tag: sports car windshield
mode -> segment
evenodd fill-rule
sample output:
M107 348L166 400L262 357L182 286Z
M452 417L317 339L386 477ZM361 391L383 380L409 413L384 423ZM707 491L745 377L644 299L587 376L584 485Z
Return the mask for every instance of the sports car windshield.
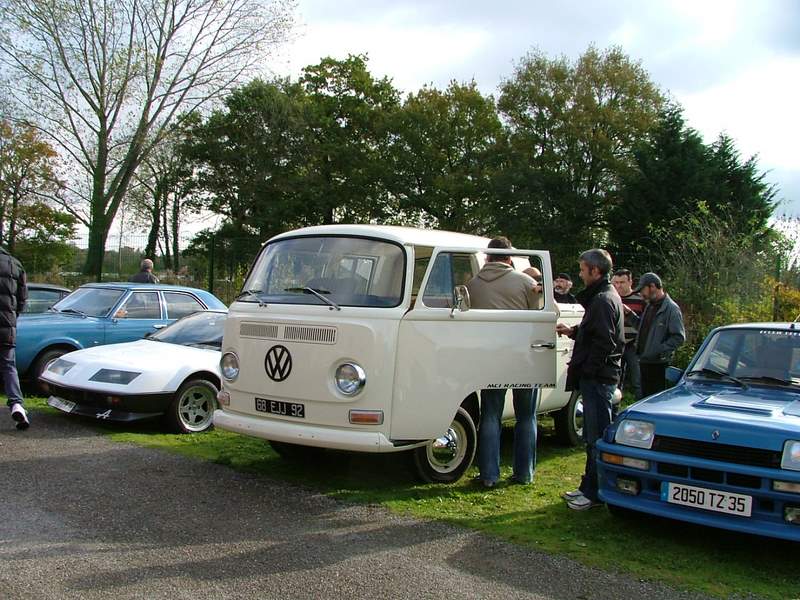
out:
M189 315L173 323L167 327L152 335L147 339L189 346L205 346L221 348L225 321L228 314L208 311L204 311Z
M405 267L405 252L400 246L386 241L342 236L293 237L273 242L264 248L257 260L238 300L242 302L319 305L337 309L341 306L377 307L391 307L399 305L402 298Z
M125 291L121 289L84 287L76 290L61 300L52 307L53 310L69 314L75 314L96 317L105 317L116 304Z
M737 382L741 385L759 384L792 387L800 390L800 330L746 329L727 329L716 333L687 373L688 377L700 377Z

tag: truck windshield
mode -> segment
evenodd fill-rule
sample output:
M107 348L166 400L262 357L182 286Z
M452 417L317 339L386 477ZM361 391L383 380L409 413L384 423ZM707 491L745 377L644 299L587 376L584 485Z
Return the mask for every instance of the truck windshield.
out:
M715 334L689 371L686 375L701 377L735 379L747 385L755 383L767 385L800 386L800 331L744 328L721 330Z
M372 307L397 307L402 300L405 269L405 252L399 245L379 240L340 236L291 238L277 241L266 246L258 257L251 273L244 285L241 302L321 305L336 308L343 306Z

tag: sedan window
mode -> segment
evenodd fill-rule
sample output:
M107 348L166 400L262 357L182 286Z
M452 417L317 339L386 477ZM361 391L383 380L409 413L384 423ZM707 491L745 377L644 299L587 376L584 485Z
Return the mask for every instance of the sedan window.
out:
M134 292L121 308L116 311L115 317L121 319L161 319L161 309L158 294L157 292Z
M76 290L54 305L53 309L57 311L84 315L94 317L105 317L125 292L121 289L84 287Z
M176 292L164 292L164 295L167 307L168 319L179 319L185 316L204 310L205 308L199 301L189 294Z

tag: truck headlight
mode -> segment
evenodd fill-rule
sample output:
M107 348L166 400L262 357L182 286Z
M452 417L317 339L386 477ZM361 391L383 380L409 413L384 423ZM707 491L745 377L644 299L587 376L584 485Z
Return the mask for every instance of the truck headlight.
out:
M352 363L344 363L338 367L335 373L335 383L337 388L344 394L350 396L354 395L360 391L364 386L366 381L366 376L365 372L359 365Z
M791 470L800 471L800 441L794 440L787 440L784 445L783 454L781 464L781 468Z
M233 381L239 376L239 364L238 357L233 352L225 352L220 359L220 369L224 378L229 381Z
M617 429L615 436L615 442L619 444L641 448L650 449L653 443L655 427L652 423L637 420L625 419L620 424Z

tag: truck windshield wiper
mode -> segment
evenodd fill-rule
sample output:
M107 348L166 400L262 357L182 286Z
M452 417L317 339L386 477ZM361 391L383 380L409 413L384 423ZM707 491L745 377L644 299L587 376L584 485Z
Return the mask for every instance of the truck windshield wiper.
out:
M251 297L255 298L258 302L260 307L264 307L268 305L257 295L263 291L261 290L244 290L233 300L237 301L242 299L246 297Z
M300 292L313 295L329 305L332 309L341 310L340 306L332 300L324 296L323 294L330 294L330 290L317 289L306 286L304 287L297 287L285 288L284 291L293 292Z
M699 369L695 369L688 372L685 376L690 376L696 374L709 375L728 380L746 389L749 387L745 382L729 374L706 367Z
M72 308L66 308L59 311L62 313L77 314L83 317L88 317L88 315L84 312L80 310Z

